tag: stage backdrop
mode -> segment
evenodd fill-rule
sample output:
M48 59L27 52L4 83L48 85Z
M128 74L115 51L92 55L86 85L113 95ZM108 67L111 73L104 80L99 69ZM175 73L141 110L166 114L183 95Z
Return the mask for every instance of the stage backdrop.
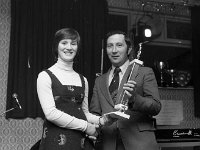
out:
M22 106L22 109L16 109L6 114L6 118L11 118L20 119L28 117L32 118L43 117L43 114L38 99L36 91L36 81L38 73L44 69L46 69L54 63L54 57L52 53L52 46L54 34L58 29L69 27L76 29L80 34L82 40L81 44L81 48L77 57L74 63L76 71L83 74L88 80L90 87L93 87L96 72L100 71L101 56L102 44L102 40L104 35L105 23L107 11L107 4L106 0L52 0L11 0L11 30L10 43L9 62L8 75L7 98L7 110L16 106L16 104L12 97L13 93L17 93L19 102Z

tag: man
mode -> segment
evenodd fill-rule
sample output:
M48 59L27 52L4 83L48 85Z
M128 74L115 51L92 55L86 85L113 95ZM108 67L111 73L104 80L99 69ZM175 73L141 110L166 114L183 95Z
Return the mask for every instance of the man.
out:
M129 98L128 109L125 113L130 115L129 119L122 120L118 120L111 125L102 127L102 139L100 142L101 148L99 149L106 150L159 150L155 137L154 130L154 121L153 116L157 115L161 108L161 104L159 100L159 94L156 80L152 69L147 67L139 67L138 71L136 75L135 81L130 81L126 84L128 75L127 74L132 66L129 61L128 57L132 49L132 45L130 40L125 33L119 31L116 31L108 33L107 38L107 54L112 64L112 66L109 71L96 79L93 91L93 94L90 105L90 112L102 116L106 113L116 111L116 108L121 110L119 97L121 93L117 92L116 96L109 92L109 88L112 79L116 75L113 75L115 68L120 68L119 75L119 86L118 91L123 91L122 89L124 89Z

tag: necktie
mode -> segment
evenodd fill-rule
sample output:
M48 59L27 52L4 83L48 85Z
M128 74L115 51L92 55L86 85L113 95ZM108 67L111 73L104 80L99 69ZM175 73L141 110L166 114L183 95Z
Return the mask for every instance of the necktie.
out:
M119 79L119 72L122 70L118 67L116 67L114 71L114 76L110 84L109 89L112 99L115 104L116 101L117 93L118 93Z

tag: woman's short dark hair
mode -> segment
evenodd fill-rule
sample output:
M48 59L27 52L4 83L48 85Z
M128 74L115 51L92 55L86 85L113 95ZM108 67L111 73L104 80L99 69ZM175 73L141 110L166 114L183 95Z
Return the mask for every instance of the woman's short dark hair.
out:
M77 40L78 45L78 49L80 45L80 36L79 34L75 29L71 28L64 28L59 30L55 33L53 45L53 53L56 59L58 56L58 45L61 40L66 39Z

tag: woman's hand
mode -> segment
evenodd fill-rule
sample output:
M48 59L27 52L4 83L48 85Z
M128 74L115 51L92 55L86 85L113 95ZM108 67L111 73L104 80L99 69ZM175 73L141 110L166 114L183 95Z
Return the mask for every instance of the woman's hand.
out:
M87 125L87 127L85 131L86 135L88 135L88 137L93 138L98 136L97 128L99 128L99 126L95 124L92 124L88 122Z

